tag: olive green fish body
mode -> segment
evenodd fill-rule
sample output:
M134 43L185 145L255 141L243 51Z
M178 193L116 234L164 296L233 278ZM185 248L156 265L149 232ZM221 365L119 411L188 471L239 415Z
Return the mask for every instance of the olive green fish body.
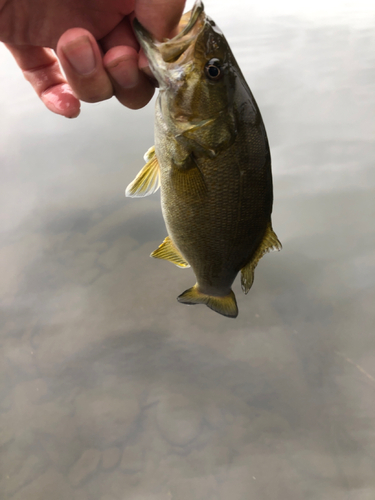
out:
M169 42L156 42L139 24L135 25L136 32L149 60L151 68L160 85L155 112L155 148L151 148L146 156L147 164L127 190L128 196L142 196L153 193L160 185L162 210L169 236L151 256L169 260L181 267L191 266L197 278L197 284L177 298L181 302L190 304L203 303L220 313L230 317L237 316L237 305L231 286L238 273L242 270L242 287L246 294L252 285L254 269L262 255L273 248L280 249L281 245L272 230L271 219L273 197L270 153L265 128L257 105L223 35L212 20L205 15L202 4L197 2L192 11L183 17L180 34Z
M272 181L270 169L270 158L267 141L262 121L258 113L250 115L249 106L244 106L239 111L238 121L240 125L236 139L230 147L214 158L197 157L192 168L188 163L186 171L183 167L173 167L173 149L174 138L170 137L165 141L165 127L161 124L157 127L155 149L160 166L162 210L169 235L182 254L193 269L200 289L205 293L227 294L237 274L249 261L259 246L270 220L272 205ZM189 176L194 178L196 184L189 180ZM189 168L196 171L191 175Z

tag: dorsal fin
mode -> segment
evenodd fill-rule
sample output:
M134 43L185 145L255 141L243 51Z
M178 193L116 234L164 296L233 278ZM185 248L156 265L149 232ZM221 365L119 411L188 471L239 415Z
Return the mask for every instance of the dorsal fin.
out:
M146 164L138 174L134 180L130 183L126 189L125 194L128 197L143 197L154 193L160 188L160 170L157 158L155 152L155 148L154 146L146 152L144 157Z
M183 257L179 251L175 246L173 242L168 235L164 240L162 244L153 252L152 252L150 256L153 257L170 261L179 267L186 268L191 267L188 263Z
M265 234L257 250L250 261L241 271L241 283L242 289L246 295L251 287L253 283L254 279L254 271L260 259L267 253L273 250L281 251L282 246L272 228L271 223L269 223L266 230Z

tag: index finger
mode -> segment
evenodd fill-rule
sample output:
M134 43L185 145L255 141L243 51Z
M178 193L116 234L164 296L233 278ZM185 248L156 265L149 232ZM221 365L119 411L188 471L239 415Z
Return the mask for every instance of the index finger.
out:
M80 109L80 102L73 94L72 90L68 84L62 73L56 56L52 50L46 48L30 46L19 46L11 44L4 44L12 54L23 73L24 77L29 81L36 92L47 108L53 112L69 118L73 118L79 115Z

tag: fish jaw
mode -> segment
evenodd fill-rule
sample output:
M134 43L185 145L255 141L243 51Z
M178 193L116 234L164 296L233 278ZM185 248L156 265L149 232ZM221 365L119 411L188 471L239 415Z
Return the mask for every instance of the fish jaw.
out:
M160 42L155 39L141 24L135 17L133 22L133 26L138 40L148 60L151 70L159 85L160 90L173 87L180 87L183 83L186 76L191 70L193 65L192 60L192 52L194 49L194 42L204 28L206 17L203 4L200 0L198 0L191 11L185 14L180 22L180 31L174 38Z

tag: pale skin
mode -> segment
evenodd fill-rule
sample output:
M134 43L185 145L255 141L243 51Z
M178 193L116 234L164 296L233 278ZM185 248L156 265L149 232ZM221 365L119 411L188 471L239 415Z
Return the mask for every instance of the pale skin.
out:
M132 29L132 20L136 17L144 27L160 40L173 35L184 8L185 0L0 0L0 39L11 52L21 70L47 108L53 112L69 118L78 116L80 109L80 101L97 102L116 96L120 103L132 109L139 109L148 103L154 93L155 87L146 59L138 44Z

